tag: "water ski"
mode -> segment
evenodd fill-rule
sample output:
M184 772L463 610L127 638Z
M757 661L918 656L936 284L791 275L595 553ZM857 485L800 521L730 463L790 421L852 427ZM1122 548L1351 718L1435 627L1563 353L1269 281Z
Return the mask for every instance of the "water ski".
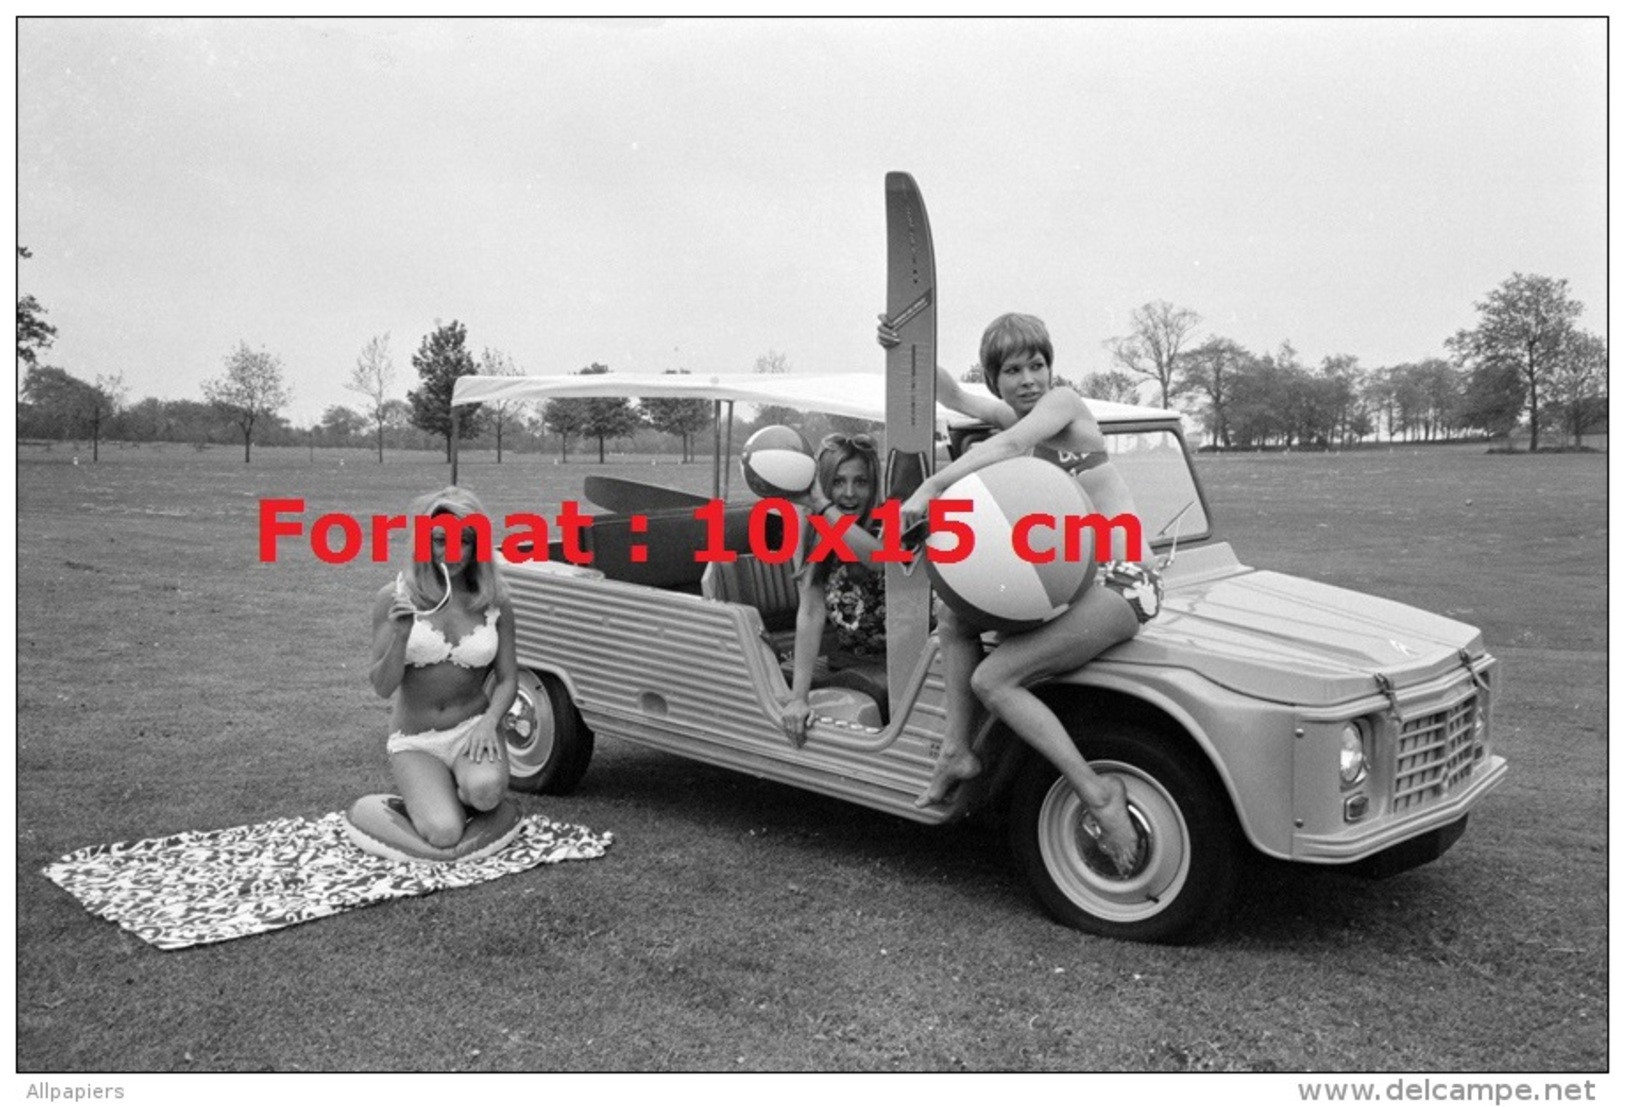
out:
M886 353L886 420L888 453L883 480L884 497L906 500L933 471L935 454L937 298L933 243L923 200L916 182L907 173L889 172L885 179L887 242L887 321L897 331L899 342ZM885 566L887 669L891 714L899 713L903 696L929 640L931 595L929 575L893 562Z
M452 862L478 860L496 853L510 844L521 828L520 812L516 804L506 799L491 811L475 814L468 819L462 839L453 847L436 848L422 838L414 828L401 797L390 794L369 794L355 801L346 812L346 832L351 841L365 852L394 861Z

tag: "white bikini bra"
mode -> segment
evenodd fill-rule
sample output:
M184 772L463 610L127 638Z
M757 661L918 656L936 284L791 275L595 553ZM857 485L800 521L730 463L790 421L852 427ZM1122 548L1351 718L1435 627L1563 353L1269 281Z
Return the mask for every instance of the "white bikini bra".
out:
M472 629L455 644L448 641L443 632L422 617L416 617L406 646L405 661L413 667L423 667L448 661L461 667L473 669L486 667L495 660L498 648L497 624L501 611L494 606L487 609L484 623Z
M415 614L412 628L406 645L405 662L412 667L424 667L449 661L458 666L471 669L484 668L495 660L498 649L497 625L501 610L496 606L487 608L484 623L472 629L455 644L451 643L442 631L426 620L433 612ZM398 578L397 587L404 591L404 581Z

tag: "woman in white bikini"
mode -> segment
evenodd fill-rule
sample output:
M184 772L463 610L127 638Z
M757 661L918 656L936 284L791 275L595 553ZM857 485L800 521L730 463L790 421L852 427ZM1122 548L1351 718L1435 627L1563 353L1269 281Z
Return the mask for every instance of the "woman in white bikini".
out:
M513 615L505 587L492 561L478 561L473 528L464 528L459 559L447 561L445 532L437 528L432 535L432 561L418 562L379 591L373 609L372 685L381 697L395 695L388 748L392 773L415 830L433 847L448 849L462 840L469 809L480 813L498 807L507 786L508 767L498 725L517 695L517 674ZM450 487L415 500L408 516L485 515L479 501L464 489ZM485 684L493 670L496 677L488 692Z
M1097 844L1121 871L1129 872L1138 861L1139 838L1128 811L1123 782L1094 773L1059 719L1028 686L1039 677L1074 670L1110 647L1134 636L1160 605L1161 584L1149 562L1131 560L1123 531L1113 528L1113 560L1100 566L1096 581L1064 614L1033 630L1005 636L984 658L981 629L943 604L938 604L938 627L947 699L947 730L934 776L916 804L923 807L941 802L958 783L978 775L983 767L972 746L978 701L1010 729L1051 761L1077 791L1098 831ZM980 362L991 397L968 393L946 370L938 369L938 399L946 406L994 425L999 431L926 480L900 509L905 529L927 516L928 503L956 480L1000 460L1030 453L1050 459L1072 473L1096 509L1109 518L1136 512L1131 493L1105 451L1105 439L1082 397L1071 388L1053 388L1053 347L1043 322L1031 315L1007 314L990 323L981 341ZM879 336L883 345L896 338L883 321Z

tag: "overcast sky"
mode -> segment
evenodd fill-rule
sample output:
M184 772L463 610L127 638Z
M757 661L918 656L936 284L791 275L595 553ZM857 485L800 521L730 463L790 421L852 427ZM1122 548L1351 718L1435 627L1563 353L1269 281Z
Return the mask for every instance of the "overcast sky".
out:
M940 290L940 360L956 370L972 364L982 326L1000 311L1029 310L1050 322L1060 371L1074 377L1109 367L1103 341L1123 332L1136 305L1165 299L1202 315L1200 335L1224 335L1262 353L1288 339L1307 363L1346 353L1373 367L1442 355L1444 338L1475 321L1473 304L1516 270L1567 279L1589 329L1606 333L1606 39L1602 20L690 21L667 22L22 20L18 28L18 213L21 290L39 298L60 335L43 359L85 379L122 370L132 397L195 398L240 340L280 356L293 387L296 424L358 398L341 387L368 338L389 332L402 395L417 383L409 357L438 321L462 320L473 351L505 350L529 373L565 373L597 360L619 370L747 371L770 349L804 372L881 372L872 326L885 294L883 174L901 168L920 181L935 236Z

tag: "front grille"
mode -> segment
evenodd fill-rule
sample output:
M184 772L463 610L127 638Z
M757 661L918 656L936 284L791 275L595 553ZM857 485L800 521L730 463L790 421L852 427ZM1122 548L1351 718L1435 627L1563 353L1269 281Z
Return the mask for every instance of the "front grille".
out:
M1476 762L1476 725L1479 708L1479 695L1475 692L1456 704L1431 714L1403 722L1396 747L1392 808L1393 813L1403 813L1445 796L1470 775Z

